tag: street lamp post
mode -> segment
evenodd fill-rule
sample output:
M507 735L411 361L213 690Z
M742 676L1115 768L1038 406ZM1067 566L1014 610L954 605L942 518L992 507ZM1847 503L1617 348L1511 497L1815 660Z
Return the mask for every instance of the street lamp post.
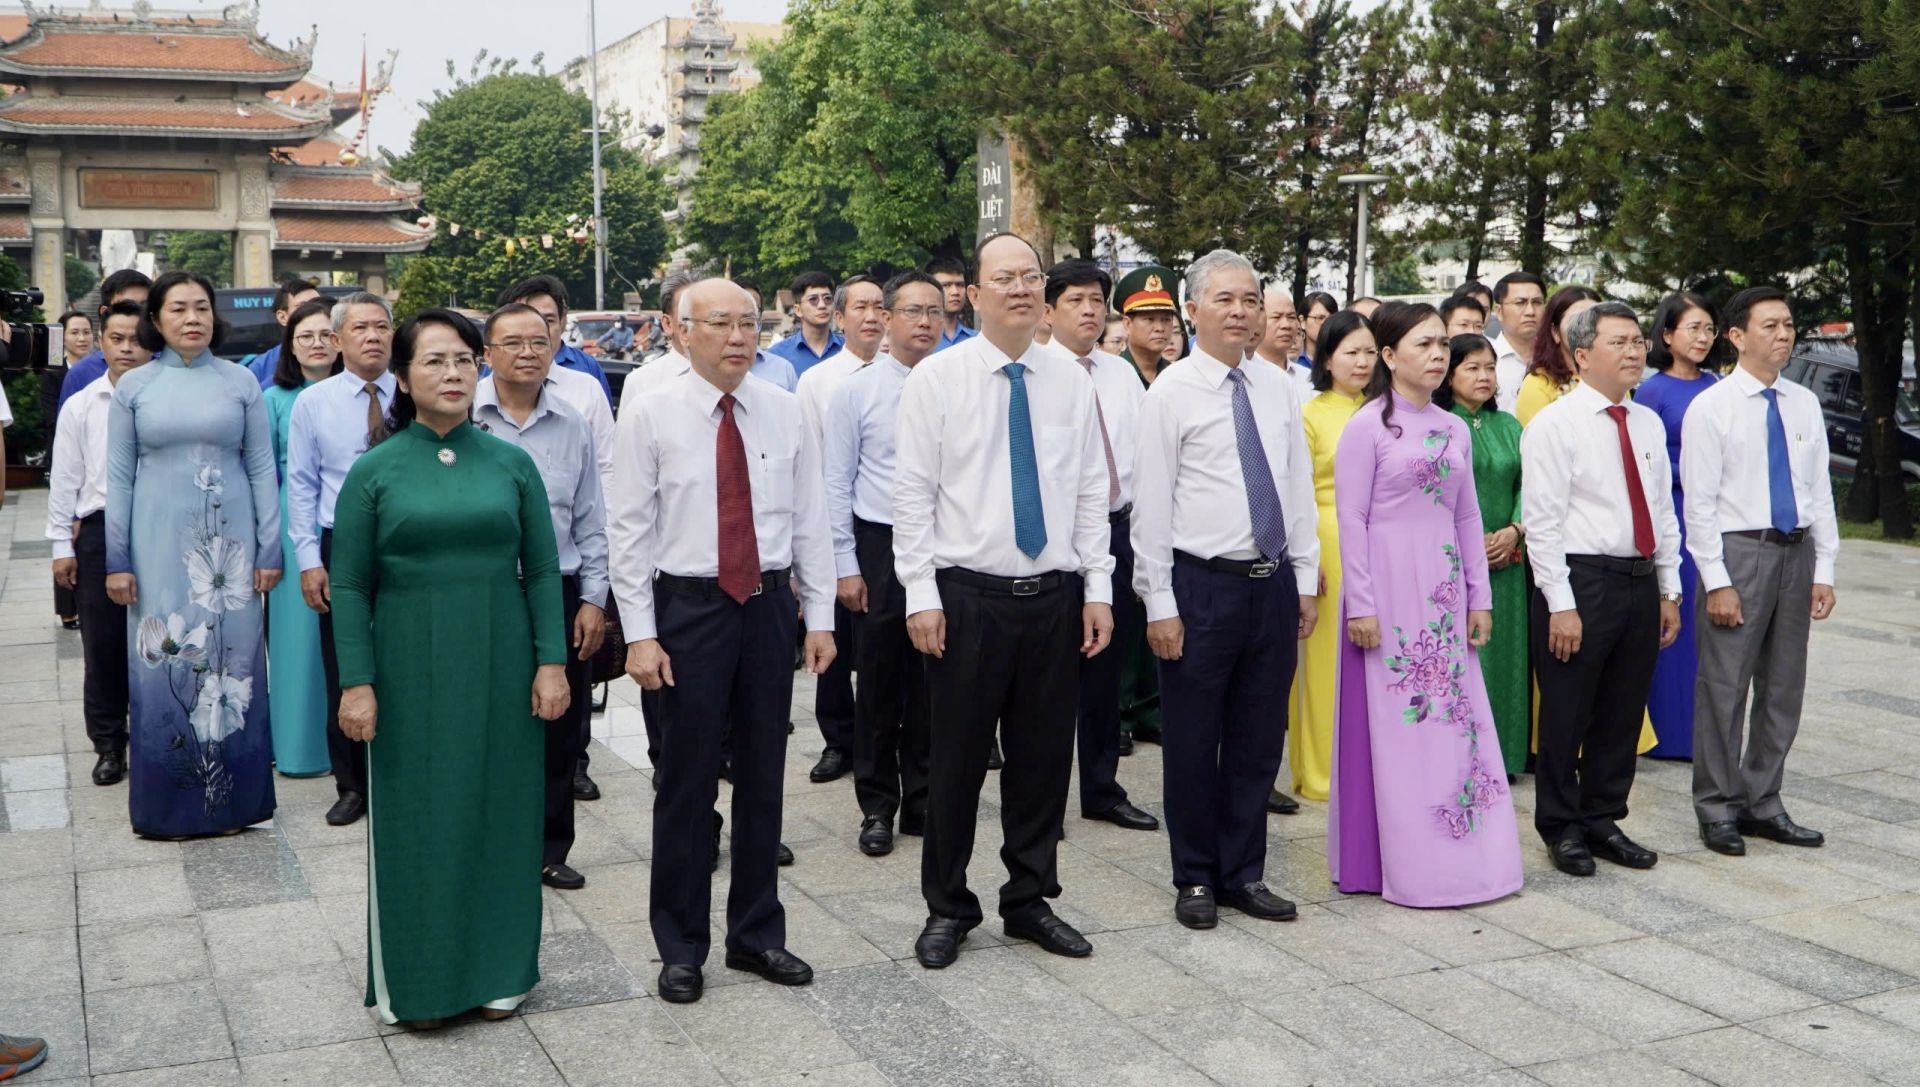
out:
M1354 255L1355 281L1356 296L1365 296L1371 293L1371 275L1368 246L1368 197L1370 188L1391 180L1384 174L1349 174L1339 176L1337 180L1340 184L1352 186L1357 190L1357 226Z
M589 0L590 72L590 85L592 116L593 213L595 245L595 309L605 310L605 286L607 259L606 224L603 209L603 176L601 158L601 123L598 96L596 0Z

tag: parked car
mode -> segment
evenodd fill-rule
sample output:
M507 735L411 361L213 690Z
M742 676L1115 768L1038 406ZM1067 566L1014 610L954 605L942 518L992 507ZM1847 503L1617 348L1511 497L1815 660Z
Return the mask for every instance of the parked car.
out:
M1856 349L1841 338L1811 337L1798 343L1784 370L1783 376L1812 390L1820 400L1826 420L1832 467L1836 474L1851 477L1863 452L1865 440L1862 420L1864 401ZM1896 392L1895 417L1900 433L1900 457L1902 469L1912 482L1920 483L1920 416L1911 391L1915 383L1913 359L1904 360L1904 374Z

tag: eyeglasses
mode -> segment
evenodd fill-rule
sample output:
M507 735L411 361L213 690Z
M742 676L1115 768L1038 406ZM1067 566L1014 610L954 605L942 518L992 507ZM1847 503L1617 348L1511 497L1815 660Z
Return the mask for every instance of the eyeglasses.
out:
M833 295L826 293L804 295L800 300L800 304L815 306L830 306Z
M1000 292L1007 292L1018 286L1032 289L1041 287L1045 282L1045 275L1037 270L1027 272L1017 276L1010 273L1001 273L986 281L987 285Z
M1678 327L1677 331L1691 336L1704 334L1710 337L1717 335L1717 327L1711 322L1692 322Z
M944 307L937 305L932 306L916 306L900 307L890 311L892 316L902 318L910 323L919 321L923 319L938 319L944 316Z
M437 356L421 360L416 365L424 372L435 374L442 374L450 368L460 372L477 372L478 364L474 356L467 353L450 357Z
M749 317L734 319L723 315L704 318L695 323L699 324L716 333L729 335L736 331L757 337L762 327L760 319L756 317Z
M297 333L292 341L298 347L311 347L320 346L329 342L331 333L319 332Z
M529 340L517 339L505 340L489 344L490 348L498 349L510 355L517 356L530 351L539 354L545 354L551 347L551 341L543 338Z

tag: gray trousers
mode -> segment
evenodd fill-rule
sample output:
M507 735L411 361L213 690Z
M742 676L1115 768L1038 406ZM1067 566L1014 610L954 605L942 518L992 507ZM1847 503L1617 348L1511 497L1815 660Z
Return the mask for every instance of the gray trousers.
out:
M1722 536L1726 566L1741 603L1743 624L1732 627L1717 626L1708 618L1705 586L1699 592L1695 625L1699 663L1695 700L1694 803L1700 822L1771 818L1784 812L1779 795L1786 757L1800 726L1809 634L1814 545L1808 536L1793 544L1770 543L1731 534ZM1752 711L1746 713L1751 691Z

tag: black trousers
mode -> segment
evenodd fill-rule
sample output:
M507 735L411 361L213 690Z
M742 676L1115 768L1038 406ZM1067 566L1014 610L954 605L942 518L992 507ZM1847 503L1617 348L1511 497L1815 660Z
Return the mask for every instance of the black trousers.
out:
M576 837L572 783L588 742L591 716L591 661L579 661L577 650L570 645L566 667L570 698L568 711L559 719L547 724L545 747L543 865L564 864ZM570 643L581 600L577 575L562 575L561 584L566 635Z
M1280 764L1287 725L1288 695L1296 666L1299 595L1291 571L1283 562L1271 577L1257 578L1212 570L1188 556L1176 552L1172 585L1185 634L1181 659L1158 662L1164 728L1162 741L1165 809L1175 885L1234 889L1262 879L1267 848L1265 802Z
M1548 651L1549 614L1543 594L1532 592L1532 654L1539 690L1535 828L1550 845L1569 832L1582 831L1590 839L1602 839L1617 832L1616 821L1628 814L1627 800L1636 770L1636 749L1659 648L1659 602L1657 581L1648 562L1645 573L1634 577L1630 560L1568 556L1570 580L1582 626L1581 648L1564 663Z
M893 820L897 814L903 833L924 833L927 809L929 724L931 711L926 681L926 658L913 647L905 626L905 595L895 573L891 526L854 519L856 555L868 594L868 610L857 617L856 666L860 679L856 694L852 755L856 798L863 816Z
M1080 657L1078 753L1080 805L1084 814L1108 811L1129 798L1116 779L1119 760L1121 677L1128 648L1144 626L1144 604L1132 592L1133 549L1130 538L1130 518L1124 515L1110 519L1110 552L1116 561L1113 583L1115 629L1109 648L1090 658Z
M327 697L327 738L330 760L337 791L343 795L350 792L365 796L367 775L365 743L347 738L338 723L341 697L339 666L334 644L332 614L330 610L318 616L321 654ZM322 567L330 565L332 532L330 528L321 528L319 538Z
M856 662L857 638L853 614L836 601L834 608L836 657L826 671L817 678L814 711L826 748L850 754L855 742L855 719L857 711L853 680Z
M84 666L83 707L86 730L97 754L124 752L128 744L129 685L128 609L112 602L106 591L104 512L96 512L82 519L73 545L78 568L74 599L80 623Z
M661 755L655 778L650 922L662 963L700 965L708 958L714 819L721 737L731 724L732 769L731 884L728 898L726 943L730 950L752 953L786 946L784 911L777 897L776 851L779 844L787 722L792 698L791 652L797 630L796 601L789 587L766 591L739 605L715 588L708 592L675 590L656 583L655 611L659 640L669 659L676 684L661 691Z
M1070 778L1079 682L1078 651L1082 636L1080 579L1067 574L1056 588L1027 596L966 586L942 570L939 581L947 631L944 656L925 660L932 707L927 821L922 866L922 889L931 913L976 925L983 917L979 899L967 888L966 871L973 852L979 797L997 721L1006 765L1000 775L1003 860L1009 875L1000 892L1000 915L1010 919L1034 919L1051 912L1042 899L1058 893L1056 848Z

